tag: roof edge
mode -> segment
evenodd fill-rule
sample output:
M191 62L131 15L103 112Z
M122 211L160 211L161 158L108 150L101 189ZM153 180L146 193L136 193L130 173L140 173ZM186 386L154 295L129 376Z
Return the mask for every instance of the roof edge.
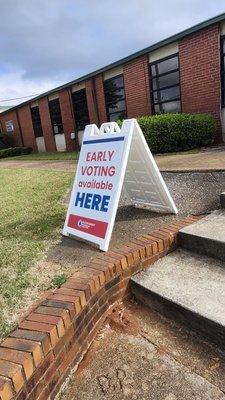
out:
M56 92L66 88L72 85L80 83L111 69L121 65L143 55L155 50L159 49L159 48L172 43L192 34L210 26L225 20L225 13L223 13L204 21L173 35L158 42L134 53L105 66L82 76L65 84L59 86L31 99L12 107L7 110L2 112L1 115L4 115L16 109L24 106L43 97L50 95Z

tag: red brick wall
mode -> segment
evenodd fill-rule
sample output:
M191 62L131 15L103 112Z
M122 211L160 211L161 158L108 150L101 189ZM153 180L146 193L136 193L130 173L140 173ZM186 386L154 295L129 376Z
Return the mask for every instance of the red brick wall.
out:
M217 119L218 125L218 135L217 140L221 138L220 95L220 57L219 42L220 38L219 33L219 25L214 25L181 40L179 44L180 71L181 85L182 109L183 112L192 113L210 113Z
M31 116L30 109L29 105L25 105L24 107L18 108L18 112L21 128L24 144L24 146L33 148L33 151L37 151L37 146L33 128Z
M220 59L219 42L220 36L219 29L219 25L213 25L189 36L179 41L179 47L182 111L189 113L211 113L216 119L218 123L218 128L217 141L221 140L221 113L220 90ZM128 117L151 114L151 106L149 84L148 55L144 55L127 63L123 66L123 70ZM107 120L103 82L103 78L101 74L86 81L86 90L88 107L90 119L90 123L95 123L99 125ZM63 89L59 94L67 150L74 150L74 143L70 138L70 134L74 129L74 123L73 114L71 106L69 89ZM46 151L56 151L56 146L51 123L47 96L39 100L39 107L46 147ZM25 145L36 147L28 105L18 109ZM5 132L5 121L13 120L15 131L13 135L15 139L15 144L21 145L20 132L15 110L4 115L0 116L1 124ZM95 101L94 92L96 97Z
M74 140L71 140L71 132L75 131L73 115L70 93L69 89L65 89L61 91L60 90L59 95L60 106L61 112L63 125L67 151L72 151L76 150L76 144Z
M98 106L99 116L99 124L101 124L107 121L107 116L105 102L104 91L102 75L99 75L95 77L95 81L96 97Z
M20 131L17 117L16 112L16 110L15 110L7 112L5 115L0 115L2 130L5 133L7 133L5 123L12 120L13 122L14 128L14 132L9 134L9 136L13 138L13 141L14 145L18 146L22 146L23 144L21 139L21 135Z
M126 97L127 109L127 115L129 118L136 117L142 115L146 115L151 114L151 106L149 84L149 76L148 67L149 63L147 54L128 63L123 66L124 81Z
M88 110L89 114L90 122L92 125L94 123L98 125L98 116L96 108L97 106L97 98L95 101L94 95L95 97L95 92L94 83L93 79L88 79L90 80L86 81L86 94L87 98Z
M57 150L56 149L55 138L54 138L52 126L50 116L48 102L48 97L43 97L45 98L41 98L38 102L40 115L42 125L43 133L45 141L46 151L51 152L56 152Z

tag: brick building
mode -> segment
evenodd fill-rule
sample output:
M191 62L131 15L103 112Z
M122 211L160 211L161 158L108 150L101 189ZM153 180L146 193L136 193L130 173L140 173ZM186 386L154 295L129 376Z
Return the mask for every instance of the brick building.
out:
M153 45L103 68L66 84L12 108L0 114L0 126L2 131L13 135L15 144L32 147L34 151L72 151L78 147L78 136L80 141L85 124L94 123L98 125L108 120L112 121L120 117L134 117L164 112L211 113L216 119L218 124L217 137L217 143L225 138L225 14L222 14ZM71 132L77 132L75 141L71 140Z

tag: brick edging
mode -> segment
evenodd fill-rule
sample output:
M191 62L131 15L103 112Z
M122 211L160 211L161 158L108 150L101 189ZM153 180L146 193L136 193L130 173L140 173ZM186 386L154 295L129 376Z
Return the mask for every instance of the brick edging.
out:
M191 216L163 227L148 234L141 235L127 244L117 246L106 253L98 255L90 264L74 274L66 283L52 293L47 293L47 297L37 304L20 324L18 328L9 335L0 345L0 400L7 400L14 399L19 400L31 399L38 400L54 399L71 368L80 362L92 342L99 327L112 307L119 301L128 294L128 285L130 277L136 272L149 265L176 248L176 239L179 229L199 220L202 216Z

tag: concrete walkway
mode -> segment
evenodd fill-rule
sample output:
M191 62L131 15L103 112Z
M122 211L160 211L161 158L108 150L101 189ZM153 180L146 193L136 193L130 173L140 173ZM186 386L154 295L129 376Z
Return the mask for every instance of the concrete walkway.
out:
M224 374L225 370L224 355L213 346L208 344L193 336L193 334L142 305L128 303L118 308L108 319L76 373L72 373L59 398L63 400L185 400L225 400L225 383Z
M208 151L190 154L190 153L185 154L169 155L156 156L155 158L158 165L161 171L194 171L225 170L225 151L220 151L217 150L208 152Z
M225 170L225 150L220 150L216 149L216 150L193 153L170 155L165 155L155 156L155 159L160 170L164 171L218 171ZM14 160L9 160L5 159L0 161L0 168L16 168L30 168L51 169L55 169L67 171L74 171L76 161L70 161L72 160L64 161L38 161Z

